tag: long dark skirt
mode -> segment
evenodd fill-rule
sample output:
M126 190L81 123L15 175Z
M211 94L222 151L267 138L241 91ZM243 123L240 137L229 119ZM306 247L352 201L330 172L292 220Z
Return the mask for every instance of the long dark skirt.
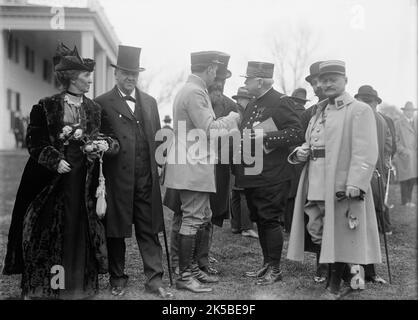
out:
M66 160L70 163L72 171L58 178L54 184L43 191L32 204L25 219L23 238L23 245L25 264L25 271L22 278L22 285L23 293L32 297L71 299L80 299L94 294L98 287L98 275L97 264L91 246L88 233L88 221L85 200L85 185L87 170L84 157L80 149L80 145L76 143L70 143L66 151ZM65 288L55 289L51 287L51 268L55 265L63 266Z

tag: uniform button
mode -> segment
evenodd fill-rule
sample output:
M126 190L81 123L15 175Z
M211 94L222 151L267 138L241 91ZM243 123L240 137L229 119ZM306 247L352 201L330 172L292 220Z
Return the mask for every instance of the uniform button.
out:
M126 139L128 137L124 136L123 135L123 139Z
M317 142L318 140L318 138L315 138L314 141Z
M119 118L123 117L121 116L123 115L119 114Z
M139 124L139 121L137 121L137 124Z
M317 132L320 132L320 129L318 127Z

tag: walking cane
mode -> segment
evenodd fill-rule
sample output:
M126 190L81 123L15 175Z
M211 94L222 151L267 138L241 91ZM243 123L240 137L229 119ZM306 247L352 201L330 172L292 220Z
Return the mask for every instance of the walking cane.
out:
M169 277L170 281L170 285L172 288L173 284L172 273L171 268L169 252L168 247L167 237L166 233L165 224L163 220L163 231L164 241L166 252L167 261ZM163 218L164 220L164 217Z
M384 204L389 207L388 202L389 188L391 175L392 169L392 160L390 156L389 161L389 167L387 181L386 187L384 200Z
M388 249L387 240L385 227L383 219L377 215L376 216L380 221L377 222L380 223L383 235L385 250L387 264L389 280L389 283L392 284L391 274L390 267ZM381 176L377 169L375 170L377 177L378 182L379 194L382 195L381 184ZM386 194L385 197L386 199Z

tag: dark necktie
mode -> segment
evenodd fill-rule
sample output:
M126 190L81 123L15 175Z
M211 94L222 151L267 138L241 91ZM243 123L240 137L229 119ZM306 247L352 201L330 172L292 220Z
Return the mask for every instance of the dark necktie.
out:
M121 97L126 101L131 101L135 103L136 103L136 99L131 96L126 95L126 96Z

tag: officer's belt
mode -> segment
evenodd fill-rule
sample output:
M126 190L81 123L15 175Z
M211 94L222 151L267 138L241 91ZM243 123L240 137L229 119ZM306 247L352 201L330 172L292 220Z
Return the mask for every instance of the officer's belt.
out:
M311 148L310 157L311 160L316 160L318 158L325 158L325 148Z

